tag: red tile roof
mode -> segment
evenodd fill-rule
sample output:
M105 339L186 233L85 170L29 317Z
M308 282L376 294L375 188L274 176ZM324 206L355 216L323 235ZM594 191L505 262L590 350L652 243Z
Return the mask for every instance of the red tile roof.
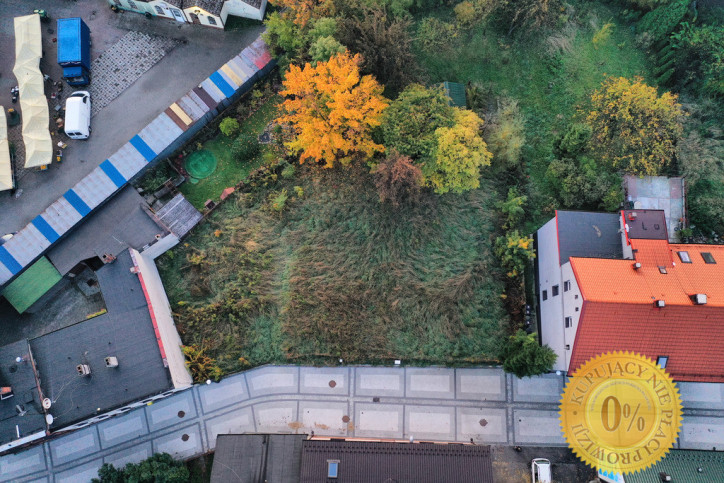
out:
M631 240L635 261L571 257L571 264L584 301L569 367L570 373L593 356L613 350L627 350L641 353L655 360L659 356L670 356L667 371L678 381L695 381L724 382L724 246L671 244L664 240L640 240ZM690 296L695 294L706 294L707 305L695 305ZM717 260L715 264L705 263L702 253L709 253ZM692 263L683 263L678 251L686 251ZM654 300L664 300L666 307L659 309L654 307ZM641 263L641 268L634 269L634 262ZM662 274L659 268L664 266L666 273Z
M645 355L655 361L658 356L668 356L667 372L677 381L724 382L724 310L720 307L698 306L667 306L659 310L652 305L591 302L584 303L569 367L571 373L589 359L597 355L614 350L626 350Z

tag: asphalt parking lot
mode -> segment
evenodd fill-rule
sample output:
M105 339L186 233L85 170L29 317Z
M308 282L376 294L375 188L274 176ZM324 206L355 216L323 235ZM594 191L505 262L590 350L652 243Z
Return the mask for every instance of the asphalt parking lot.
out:
M11 107L10 90L16 83L12 71L14 64L14 38L13 17L30 14L34 8L45 8L53 20L42 24L44 57L41 61L41 71L55 80L60 79L61 72L56 63L56 47L52 41L55 33L55 18L79 16L91 27L92 59L96 59L119 42L128 32L138 32L177 40L176 47L167 53L137 80L94 116L92 122L93 133L88 141L69 141L62 164L53 163L46 172L16 170L16 193L0 192L0 233L14 232L20 229L119 148L163 110L256 38L263 27L251 27L242 31L227 32L156 18L148 19L141 15L128 12L114 13L103 0L2 0L0 6L0 37L3 47L0 51L0 106ZM50 96L51 86L46 84L46 94ZM12 127L18 137L20 127Z

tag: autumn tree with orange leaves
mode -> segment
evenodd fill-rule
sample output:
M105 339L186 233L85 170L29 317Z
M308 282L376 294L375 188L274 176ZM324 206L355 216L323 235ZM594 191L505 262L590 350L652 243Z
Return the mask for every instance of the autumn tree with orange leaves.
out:
M347 165L354 159L363 156L367 158L384 151L384 147L372 140L371 129L380 125L382 113L388 104L382 96L383 87L371 76L361 76L358 69L362 59L359 55L351 56L346 52L334 56L327 62L319 62L315 67L307 63L303 68L291 65L283 84L285 89L280 93L287 98L282 105L284 113L277 119L277 123L288 124L294 130L295 138L285 144L292 153L300 155L300 163L311 160L321 163L327 168L331 168L337 162Z

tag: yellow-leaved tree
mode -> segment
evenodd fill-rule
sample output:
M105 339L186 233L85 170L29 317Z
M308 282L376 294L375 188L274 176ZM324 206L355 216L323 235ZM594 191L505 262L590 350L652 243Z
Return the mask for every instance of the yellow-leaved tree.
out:
M422 168L426 184L432 187L436 193L441 194L451 191L455 193L459 193L479 187L480 168L491 164L492 154L488 151L487 147L480 134L483 121L472 111L456 108L454 115L454 125L450 127L440 127L435 132L437 143L434 153L433 160L425 163Z
M285 89L280 93L288 98L282 104L284 112L276 122L290 125L295 133L294 139L285 144L290 151L300 155L300 164L310 159L319 162L330 168L337 162L347 165L356 157L370 157L385 150L383 146L374 142L371 136L371 129L380 125L382 113L388 104L382 96L383 87L371 76L360 76L359 68L362 59L359 55L351 56L346 52L335 55L327 62L319 62L315 67L307 63L303 68L291 65L283 84Z
M677 140L683 133L681 121L683 114L676 95L667 92L658 97L656 89L644 83L642 78L636 77L633 81L621 77L607 79L599 89L594 92L591 98L591 110L586 118L593 131L590 143L592 151L598 156L602 163L614 169L637 175L656 175L669 166L674 158Z
M334 4L333 0L269 0L277 9L282 11L285 18L289 18L299 27L304 28L311 19L318 18L325 16L332 16L334 12Z

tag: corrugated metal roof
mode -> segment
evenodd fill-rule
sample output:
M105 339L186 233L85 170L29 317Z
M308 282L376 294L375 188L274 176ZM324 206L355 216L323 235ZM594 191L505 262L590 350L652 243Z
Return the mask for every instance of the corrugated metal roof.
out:
M443 84L446 95L450 98L449 104L454 107L467 108L465 86L459 83L449 82L445 81Z
M667 456L661 461L645 470L625 476L625 483L658 483L662 481L660 476L662 472L670 476L672 483L724 483L724 452L679 450L671 450Z

